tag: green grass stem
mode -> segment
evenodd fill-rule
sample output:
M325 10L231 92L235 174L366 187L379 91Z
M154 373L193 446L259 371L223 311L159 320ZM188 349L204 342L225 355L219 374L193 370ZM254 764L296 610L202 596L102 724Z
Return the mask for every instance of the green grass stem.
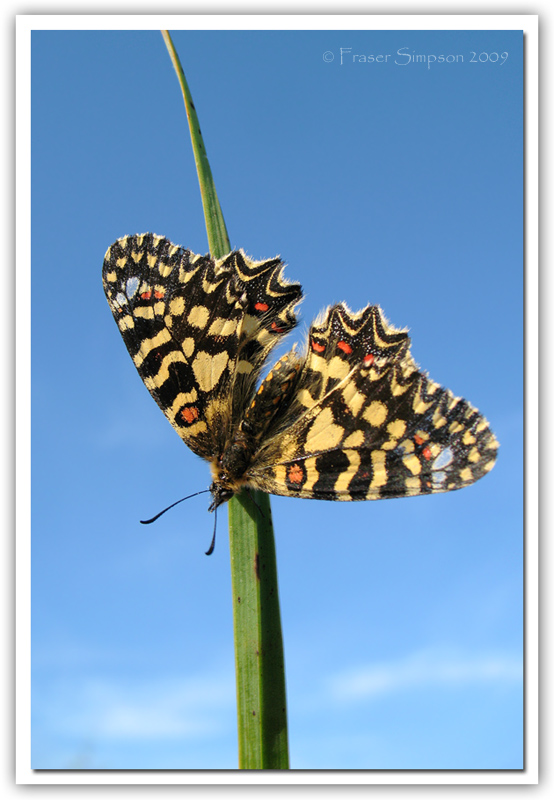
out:
M285 769L289 768L284 658L278 593L276 555L269 497L261 492L243 492L228 503L236 669L239 763L240 769ZM168 31L161 31L179 80L185 104L203 204L210 253L215 258L221 258L232 250L202 136L195 107L181 64Z

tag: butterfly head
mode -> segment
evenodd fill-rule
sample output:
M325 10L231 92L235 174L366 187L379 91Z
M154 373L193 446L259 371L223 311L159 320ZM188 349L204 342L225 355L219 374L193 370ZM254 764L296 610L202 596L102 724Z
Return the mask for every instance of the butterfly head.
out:
M213 500L208 510L212 511L232 498L235 494L240 493L242 489L248 482L245 477L252 455L252 444L248 435L239 430L235 436L234 441L226 447L222 454L211 462L213 481L210 488Z
M212 496L212 501L209 507L209 511L215 511L219 506L228 501L235 495L235 491L219 481L214 481L211 485L209 490Z

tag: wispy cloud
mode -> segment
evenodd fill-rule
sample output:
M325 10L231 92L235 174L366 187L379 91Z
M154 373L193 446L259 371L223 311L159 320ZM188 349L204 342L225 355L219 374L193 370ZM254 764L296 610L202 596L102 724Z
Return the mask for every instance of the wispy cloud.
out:
M443 685L452 687L478 683L512 684L522 681L523 669L521 659L514 655L506 654L467 654L437 648L420 651L396 660L366 665L331 678L330 684L331 694L338 700L357 700L365 698L369 699L388 694L418 687Z
M228 713L234 702L233 676L210 675L182 680L163 679L150 682L86 680L71 687L59 687L59 692L51 688L48 704L41 703L38 710L42 725L63 734L78 737L119 740L137 739L150 740L177 738L196 738L220 732L226 728Z

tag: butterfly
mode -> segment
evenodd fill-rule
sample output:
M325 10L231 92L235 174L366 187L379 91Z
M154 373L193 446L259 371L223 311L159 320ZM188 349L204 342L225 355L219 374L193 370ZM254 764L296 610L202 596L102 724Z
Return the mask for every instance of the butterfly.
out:
M130 355L146 387L186 445L211 465L211 511L245 488L292 497L340 501L373 500L451 491L470 485L493 469L499 444L485 419L471 404L430 379L413 361L407 332L393 327L376 304L353 313L343 302L329 307L311 324L303 351L294 348L280 358L260 382L260 375L273 348L297 323L295 310L302 297L301 285L285 280L280 258L256 262L238 249L219 259L194 253L150 232L118 239L106 252L103 267L103 283L108 303Z

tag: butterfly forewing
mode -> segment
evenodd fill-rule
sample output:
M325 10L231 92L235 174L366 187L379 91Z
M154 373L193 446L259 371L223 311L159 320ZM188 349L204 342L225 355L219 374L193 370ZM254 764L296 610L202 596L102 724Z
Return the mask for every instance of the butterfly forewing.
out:
M267 262L252 262L239 250L218 261L206 256L198 256L153 233L121 238L109 248L104 261L103 278L108 302L136 368L153 397L186 444L195 452L209 460L218 457L229 442L239 422L235 407L248 405L254 393L258 374L270 350L296 322L293 310L302 295L300 285L287 283L282 277L282 263L277 258Z

